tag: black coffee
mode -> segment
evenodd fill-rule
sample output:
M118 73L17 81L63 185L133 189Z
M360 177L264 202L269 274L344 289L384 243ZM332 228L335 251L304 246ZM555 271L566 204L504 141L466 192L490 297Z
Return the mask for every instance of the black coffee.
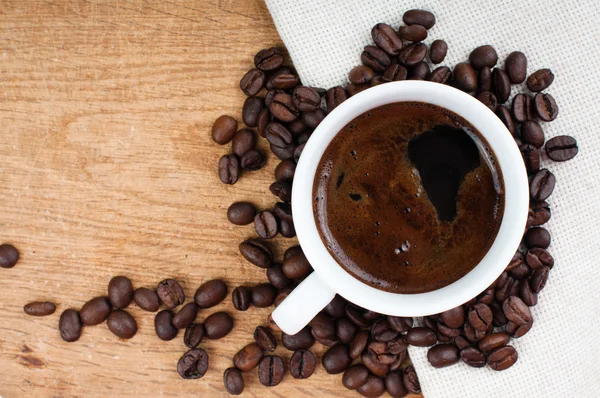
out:
M499 229L504 209L503 181L495 157L484 138L464 119L441 107L417 102L403 102L386 105L364 113L345 126L327 148L319 164L313 189L315 218L323 241L340 265L358 279L380 289L398 293L419 293L435 290L458 280L476 266L488 251Z

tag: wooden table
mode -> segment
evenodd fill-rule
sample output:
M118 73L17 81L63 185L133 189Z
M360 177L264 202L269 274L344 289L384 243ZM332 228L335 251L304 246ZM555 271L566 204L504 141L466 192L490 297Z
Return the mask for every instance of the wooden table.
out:
M68 307L78 308L90 298L105 294L109 278L124 273L138 286L153 287L167 276L180 280L189 299L203 281L224 277L231 290L239 284L265 282L264 271L245 262L238 252L238 242L254 234L253 226L233 227L224 216L230 202L249 199L264 209L275 202L268 190L277 160L271 155L265 169L243 177L234 187L221 184L216 173L218 158L230 149L213 144L209 134L212 123L220 114L239 115L245 97L238 89L239 79L251 65L256 50L281 43L264 3L259 0L170 1L162 0L86 1L4 0L0 6L0 192L0 242L13 242L21 251L21 261L12 269L0 269L0 380L1 397L126 396L226 396L221 377L235 352L251 341L255 325L264 324L270 310L253 308L245 313L236 313L229 298L213 309L200 312L199 321L218 309L232 312L236 322L234 330L223 340L202 342L210 357L210 370L202 380L182 380L176 373L176 362L185 350L181 336L170 342L162 342L154 335L153 316L132 305L129 310L137 319L140 331L131 341L121 341L103 325L85 328L80 341L67 344L60 339L57 326L60 313ZM358 396L342 388L341 375L329 376L320 365L309 380L295 380L288 374L282 384L269 390L260 384L255 371L245 375L245 396ZM45 318L27 317L22 306L30 301L48 299L59 304L56 314ZM291 355L280 346L277 353L288 359ZM320 356L324 350L317 343L313 351Z

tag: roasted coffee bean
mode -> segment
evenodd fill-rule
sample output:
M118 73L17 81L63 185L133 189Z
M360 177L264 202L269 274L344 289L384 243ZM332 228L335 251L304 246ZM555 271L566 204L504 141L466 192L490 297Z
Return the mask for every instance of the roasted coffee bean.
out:
M281 264L277 264L267 270L266 274L269 281L272 285L278 289L282 289L290 285L292 281L284 275Z
M407 10L403 15L403 22L407 25L412 25L417 24L422 26L429 30L433 27L436 21L434 14L428 11L415 9Z
M547 142L545 147L545 151L548 157L553 160L561 162L569 160L573 158L577 155L578 151L577 141L573 137L565 135L554 137Z
M477 87L477 75L475 71L470 64L463 62L455 65L453 72L454 81L457 88L461 90L466 92L470 92L474 91Z
M251 69L244 75L240 81L240 89L248 96L254 96L260 92L264 86L266 77L263 71L256 69Z
M328 89L326 95L326 102L327 112L329 113L347 99L346 93L343 87L338 86ZM375 47L371 46L379 51L382 51ZM385 53L381 52L386 56Z
M470 346L471 346L471 342L468 340L463 336L458 336L454 338L454 343L460 351L461 350L462 350Z
M406 26L401 26L399 29L399 34L401 38L407 41L412 42L419 42L423 41L428 37L428 33L426 28L417 24Z
M526 84L530 91L535 92L539 92L544 90L550 86L554 80L554 76L550 69L540 69L530 75L527 79Z
M514 347L510 346L503 346L505 347L498 348L491 353L488 358L488 364L490 368L494 370L501 371L506 369L512 366L516 362L518 358L518 354Z
M247 239L239 245L240 252L245 259L251 263L259 267L264 268L268 268L272 266L273 262L273 256L271 250L268 245L264 242L257 239Z
M322 313L317 314L310 323L312 335L319 341L324 341L330 344L325 345L333 345L337 341L336 334L336 325L334 320L330 316L323 312Z
M332 300L324 309L324 311L334 318L337 319L341 318L345 316L345 310L347 303L345 299L340 296L336 294Z
M464 331L464 335L467 339L473 343L475 343L486 335L488 330L491 330L491 328L487 330L478 330L473 327L469 322L466 322L463 327Z
M496 50L490 45L483 45L476 48L470 53L469 58L469 62L474 69L478 70L484 67L488 67L492 68L497 64L498 56Z
M13 245L6 243L0 245L0 267L5 268L11 268L15 266L18 261L20 257L20 253Z
M422 43L412 43L401 50L398 56L399 63L403 65L408 67L413 66L423 61L427 53L427 46Z
M373 375L368 375L366 382L355 390L364 397L379 397L385 393L385 387L384 380L380 377Z
M189 348L193 348L197 347L202 340L205 334L204 325L202 324L191 324L186 330L184 336L184 344Z
M322 121L326 115L322 109L318 108L313 112L305 112L301 114L301 119L308 127L313 129L317 127Z
M258 123L258 117L260 113L264 107L264 98L258 97L253 96L246 99L243 105L242 114L242 119L248 127L256 127Z
M59 331L62 339L66 342L75 342L80 338L83 325L79 314L76 310L72 309L66 309L61 315L59 321Z
M357 84L351 83L347 85L346 90L348 94L349 98L365 90L370 87L369 84Z
M162 340L167 341L174 339L178 333L178 329L172 324L173 314L170 310L163 310L158 313L155 317L155 322L154 320L155 328L155 332L158 337Z
M523 53L519 51L515 51L508 55L505 61L505 69L507 73L512 84L519 84L525 81L527 70L527 58Z
M510 339L510 337L507 333L503 332L495 332L497 333L492 333L486 336L478 342L478 346L481 351L486 352L490 352L494 350L503 346L507 345Z
M318 109L321 102L321 98L317 92L313 88L304 86L300 86L295 88L293 94L293 102L297 109L303 112L312 112Z
M356 335L358 331L358 327L347 318L341 318L336 321L336 336L339 341L344 344L348 344L352 342Z
M484 331L490 327L492 323L493 315L491 310L488 305L482 303L478 303L473 306L468 312L468 318L469 322L473 328L477 330Z
M369 310L364 310L363 315L364 318L368 321L373 321L377 320L383 316L379 313Z
M173 326L179 329L184 329L190 326L194 321L197 315L199 307L194 303L189 303L184 306L181 309L178 313L173 316L172 322Z
M551 237L549 233L545 228L541 227L533 227L528 230L525 234L524 239L525 243L528 248L532 248L536 247L546 249L550 245L551 241Z
M511 91L510 79L509 78L505 71L499 68L494 68L492 72L492 85L493 91L497 98L499 104L504 104L508 99L510 95Z
M251 289L246 286L237 286L232 293L232 301L235 308L239 311L246 311L250 307L251 303Z
M238 225L246 225L251 223L254 219L256 212L256 208L252 203L246 202L235 202L228 207L227 213L227 217L229 221L233 224Z
M262 384L267 387L272 387L278 385L283 379L285 371L283 360L278 356L266 356L260 361L258 369L258 373L259 379Z
M298 253L302 253L302 249L299 245L295 245L290 247L284 252L283 260L284 258L284 261L289 258Z
M261 169L265 165L266 161L266 157L260 150L253 149L246 152L240 159L240 164L241 168L245 170L252 171Z
M388 318L381 318L374 323L371 328L371 334L373 339L377 341L386 342L392 341L398 336L398 332L391 327L387 319Z
M349 355L347 346L342 344L337 344L327 350L324 354L322 358L322 363L323 367L328 374L338 374L344 372L350 365L352 361L351 357Z
M275 78L281 75L285 75L294 74L295 72L293 69L287 66L281 66L273 71L269 72L266 78L265 85L266 90L271 90L275 88L273 84Z
M550 253L546 250L541 248L536 247L528 250L526 254L525 259L528 265L534 270L543 266L551 268L554 266L554 259Z
M277 290L269 283L263 283L252 287L251 291L252 303L255 307L262 308L268 307L272 305L277 294Z
M370 83L370 87L373 87L382 84L391 82L388 79L383 76L379 76L379 75L373 78Z
M522 144L519 148L522 154L525 165L527 170L529 174L532 174L538 172L540 167L540 156L538 148L536 146L529 144Z
M499 105L496 109L496 114L500 119L506 127L510 133L514 136L516 131L514 122L510 112L505 106L501 105Z
M225 370L223 378L224 385L227 392L231 395L238 395L242 394L245 386L244 381L242 374L238 369L232 367Z
M280 123L273 122L266 126L266 138L272 145L283 148L289 147L293 142L293 135Z
M298 76L291 74L280 74L276 76L272 79L272 86L276 89L288 90L297 86L300 84L300 80Z
M292 279L299 279L303 278L307 276L312 272L312 268L310 264L303 253L300 252L295 254L284 260L282 268L284 274L287 278Z
M445 59L447 52L448 48L447 43L443 40L438 39L438 40L433 41L430 47L430 59L433 64L437 64L441 63Z
M237 157L233 154L223 155L220 159L218 167L219 169L219 176L221 181L226 184L235 184L239 178L240 170L240 164Z
M273 120L272 116L268 108L263 108L259 114L257 121L257 129L261 137L265 137L266 135L266 128L269 123Z
M481 351L474 347L468 347L460 350L460 357L463 362L469 366L477 368L484 367L487 363L485 355Z
M97 325L105 321L109 315L111 311L111 304L107 297L97 297L90 300L84 304L79 312L80 318L83 325L90 326Z
M255 368L259 363L262 359L264 354L262 348L256 343L250 343L241 350L234 355L233 360L234 366L243 372L249 371Z
M293 377L297 379L305 379L309 377L313 374L316 367L316 359L314 355L311 351L305 350L297 350L292 356L290 360L290 372Z
M433 367L438 368L446 367L454 364L459 361L459 355L457 347L451 344L437 344L429 349L427 354L427 358L429 362Z
M218 312L212 314L206 318L204 322L205 334L207 338L215 340L221 338L225 336L232 330L233 326L233 320L231 316L227 313L223 312Z
M280 219L280 224L279 229L282 236L287 238L291 238L296 236L295 226L294 225L293 220L289 219Z
M520 265L512 269L509 273L514 279L519 280L523 279L529 276L531 272L531 270L527 264L523 263L520 264Z
M495 297L497 301L501 303L505 301L510 295L510 293L513 289L515 283L515 279L511 276L510 275L507 279L506 283L502 286L495 289Z
M531 289L534 293L538 293L544 288L547 281L550 268L543 266L536 269L533 273L530 280Z
M275 154L280 160L284 160L293 159L293 158L295 147L292 145L286 148L282 148L274 146L275 145L270 144L270 148L273 154Z
M276 181L292 181L294 177L295 173L296 165L293 160L285 160L280 162L276 168L274 174Z
M519 296L527 306L531 307L537 305L537 294L532 291L529 281L524 280L520 282L519 287Z
M488 288L488 289L481 293L477 298L477 302L486 304L488 305L494 300L495 292L493 288Z
M387 53L378 47L370 45L365 47L361 55L361 60L365 66L369 67L376 72L383 73L391 63L391 59ZM328 112L330 110L328 105Z
M281 182L277 181L270 185L269 189L273 195L277 196L281 200L285 202L291 202L292 184L288 182Z
M532 100L530 95L523 93L515 95L512 102L512 113L514 120L519 123L523 123L533 119L533 111Z
M500 327L504 326L508 322L500 305L495 301L489 304L490 308L492 311L493 315L493 319L492 324L496 327Z
M487 92L492 92L492 69L488 67L484 67L479 70L477 91L478 93Z
M363 311L357 307L351 304L347 304L346 309L346 316L354 323L361 328L369 327L370 322L365 319L363 315Z
M214 142L218 144L223 145L229 143L232 139L234 135L237 130L238 123L235 119L227 115L223 115L216 119L212 127L211 135Z
M535 112L541 120L549 122L554 120L558 116L559 110L557 105L553 97L549 94L537 93L534 99L534 104Z
M237 132L234 136L232 142L232 151L236 156L241 157L246 153L251 150L255 148L257 142L257 138L255 134L252 130L246 129L242 129Z
M506 332L513 338L519 338L528 333L531 328L533 325L533 319L532 321L526 324L522 325L517 325L509 321L506 325Z
M119 309L124 309L130 304L133 297L133 287L132 283L128 277L122 276L116 276L111 279L108 286L108 297L111 304L115 307Z
M458 328L462 327L465 321L465 312L462 306L459 306L452 309L446 311L440 314L440 318L443 323L448 327L453 328Z
M383 77L390 81L399 81L407 79L408 71L404 66L397 64L392 64L384 71Z
M530 322L532 318L530 311L528 307L518 296L512 296L505 300L502 307L507 319L511 322L519 326Z
M46 316L50 315L54 313L56 309L56 305L54 303L46 301L42 302L39 301L35 302L30 302L24 306L24 311L27 315L34 316Z
M177 366L177 371L182 378L187 379L197 379L204 376L209 366L209 358L207 353L203 349L193 348L184 354L179 360Z
M256 342L263 350L271 352L275 350L277 345L277 341L270 329L264 326L256 326L254 333L254 338Z
M450 78L452 73L450 69L448 67L444 66L440 66L433 71L427 76L427 80L438 83L445 84Z
M361 364L357 364L350 367L344 372L342 379L342 384L348 389L352 390L356 389L360 387L366 383L369 375L369 371L365 366Z
M284 62L284 58L282 50L276 47L272 47L272 48L260 50L254 57L254 63L257 68L264 71L269 71L274 70L281 66Z
M255 229L257 233L261 238L266 239L270 239L276 236L278 232L278 225L277 220L274 214L268 210L257 213L254 219L254 223Z
M409 69L408 78L410 80L424 80L428 77L430 73L430 69L428 64L424 61L421 61Z
M385 384L386 390L391 397L396 398L400 398L404 397L408 394L408 390L404 385L401 374L396 371L392 371L387 374L385 378Z
M352 341L349 346L349 355L354 359L359 358L366 347L369 341L369 337L370 335L368 331L362 331L358 332L355 337Z
M537 148L541 148L543 145L545 140L544 133L540 125L536 122L531 120L526 120L521 126L521 137L523 142L530 144Z
M179 283L173 279L167 279L160 282L157 287L157 292L158 296L162 302L167 308L171 309L176 307L182 304L185 300L185 295Z
M315 341L315 340L311 332L311 328L307 326L294 335L289 335L285 333L282 333L282 344L287 350L294 351L302 349L308 349L312 347Z
M293 98L291 95L283 93L284 94L279 93L274 96L273 99L269 105L269 109L271 113L275 118L284 122L290 122L298 118L300 111L296 107L293 102Z
M361 360L362 364L368 368L370 372L378 376L383 377L389 372L390 365L395 359L393 355L389 355L383 352L380 356L373 350L369 349L362 353ZM371 343L369 347L374 344L375 343ZM385 344L383 343L376 343L379 344Z
M133 337L137 332L137 324L135 320L132 315L125 311L121 310L117 310L110 313L107 320L107 325L109 330L118 337L124 339L129 339Z
M284 90L270 89L265 96L264 103L268 110L276 94L283 94L287 93ZM271 119L273 119L273 115L271 113Z
M494 112L495 112L496 109L498 105L498 103L495 95L490 92L480 92L477 96L476 98Z
M416 394L420 393L421 391L419 380L413 366L409 365L404 369L403 374L403 381L405 386L409 392L409 393Z
M541 169L539 172L538 171L530 182L530 192L532 200L541 201L546 200L552 193L554 189L555 185L555 176L547 169Z
M349 81L355 84L364 84L369 82L375 75L374 71L370 67L362 65L364 66L356 66L349 72L348 77Z
M414 327L409 329L406 335L406 339L407 343L414 346L424 347L433 346L437 341L437 337L435 331L427 327Z
M397 55L402 48L403 45L402 40L396 31L390 26L384 23L378 23L372 28L371 33L372 38L375 44L389 55L393 56ZM379 70L379 72L383 72L383 70Z
M413 318L409 317L403 317L387 316L388 321L391 328L400 333L402 333L406 332L412 327L413 323Z

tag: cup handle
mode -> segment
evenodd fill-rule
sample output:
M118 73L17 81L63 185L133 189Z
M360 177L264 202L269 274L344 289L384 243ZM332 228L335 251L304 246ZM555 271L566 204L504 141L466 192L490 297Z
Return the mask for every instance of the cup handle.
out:
M316 272L313 272L293 290L291 294L273 311L272 318L282 331L289 335L293 335L297 333L305 327L334 297L336 292L319 277Z

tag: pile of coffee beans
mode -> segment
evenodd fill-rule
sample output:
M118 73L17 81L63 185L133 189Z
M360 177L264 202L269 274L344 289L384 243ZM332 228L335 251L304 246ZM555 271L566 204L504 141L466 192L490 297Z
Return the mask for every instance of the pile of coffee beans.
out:
M365 396L376 397L387 391L394 398L421 391L418 378L407 356L407 345L429 348L427 358L433 367L445 367L461 361L472 367L487 367L499 371L511 367L519 357L509 340L521 337L531 329L534 321L529 308L537 304L538 295L545 285L554 261L547 249L551 240L549 232L543 226L552 216L547 200L554 188L556 178L549 170L540 168L541 160L565 161L577 156L577 141L571 136L559 136L546 141L542 125L558 117L559 108L553 96L546 91L555 79L551 69L539 69L527 77L527 57L520 50L510 53L500 68L495 47L485 45L475 48L466 61L452 66L436 66L444 61L449 48L445 40L435 39L429 48L423 42L436 20L432 12L410 9L403 16L404 25L397 29L385 23L376 23L371 32L374 45L367 45L361 55L362 65L354 67L348 74L349 84L326 89L303 86L293 67L286 65L283 50L276 48L260 50L254 58L255 66L241 79L240 88L248 96L242 111L242 119L246 126L237 131L237 121L229 116L222 116L214 123L212 138L220 145L232 142L232 153L223 156L219 162L219 174L224 184L236 183L241 170L256 170L265 165L265 155L255 149L257 134L267 139L274 155L280 159L270 191L280 200L273 208L260 211L250 202L234 202L227 211L228 220L236 225L254 224L258 238L249 238L240 244L240 253L250 263L266 270L268 284L236 287L232 296L235 308L243 312L253 305L259 307L277 305L313 270L299 246L294 246L287 250L281 263L274 258L271 244L266 241L280 234L285 237L295 236L291 211L291 192L296 165L306 142L324 117L348 98L370 87L400 80L426 80L455 87L472 95L492 110L510 131L521 151L530 179L530 209L523 243L502 275L480 295L457 308L418 320L381 315L358 307L338 296L304 329L293 337L282 333L281 340L284 347L294 352L288 367L293 377L306 378L312 374L315 364L314 356L309 350L316 341L330 348L322 357L322 366L331 374L344 373L341 383ZM225 370L224 381L227 391L232 394L242 393L244 384L242 374L258 366L259 379L265 386L274 386L281 381L283 370L282 358L264 355L265 347L258 341L243 348L234 359L235 367ZM513 85L523 89L508 104ZM269 319L271 329L278 331L277 326ZM269 330L269 341L276 342ZM261 334L268 329L260 325Z

